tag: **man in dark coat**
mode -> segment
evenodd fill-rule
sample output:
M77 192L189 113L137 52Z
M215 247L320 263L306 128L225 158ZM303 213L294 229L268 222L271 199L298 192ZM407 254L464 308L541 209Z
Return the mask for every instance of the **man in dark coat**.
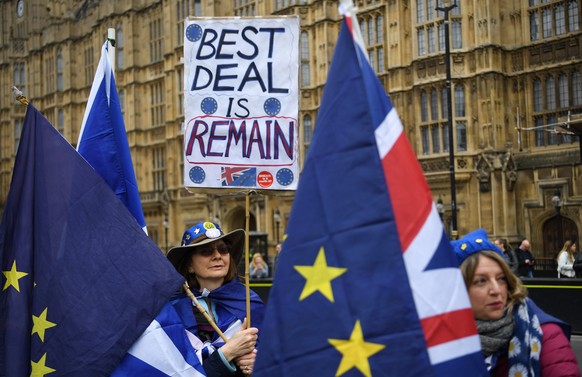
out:
M519 263L518 268L518 276L532 278L533 276L533 266L535 263L535 258L530 250L530 244L528 240L524 239L521 243L518 249L516 249L516 254L518 258Z

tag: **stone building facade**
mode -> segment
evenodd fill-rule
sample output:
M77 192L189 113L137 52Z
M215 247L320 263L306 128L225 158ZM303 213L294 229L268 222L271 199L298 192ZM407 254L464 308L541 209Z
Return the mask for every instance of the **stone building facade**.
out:
M247 216L253 235L267 234L267 246L271 254L278 237L282 239L294 196L292 192L232 192L187 190L183 187L182 130L184 120L183 97L183 22L187 16L216 17L239 16L294 15L300 18L300 158L302 162L317 124L318 111L341 20L337 1L325 0L7 0L0 3L0 209L5 203L25 109L14 101L10 88L16 85L74 146L77 140L87 99L108 28L115 28L117 37L115 75L149 234L163 251L179 243L183 229L202 219L216 219L227 230L246 226ZM508 238L514 245L523 237L530 239L536 255L551 257L566 238L577 237L582 223L581 155L575 121L566 122L582 112L581 0L491 0L483 1L461 1L449 12L453 145L458 228L460 235L481 226L496 237ZM443 13L434 8L452 3L435 0L356 0L362 33L367 43L370 61L394 103L436 200L442 199L443 220L449 231L451 220L451 196L448 107Z

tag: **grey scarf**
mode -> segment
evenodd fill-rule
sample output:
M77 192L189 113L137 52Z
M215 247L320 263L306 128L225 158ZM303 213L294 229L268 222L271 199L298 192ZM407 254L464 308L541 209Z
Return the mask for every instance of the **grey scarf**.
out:
M490 321L476 320L477 327L483 351L486 357L494 353L503 347L508 344L513 334L514 328L513 316L506 312L503 317L498 320Z

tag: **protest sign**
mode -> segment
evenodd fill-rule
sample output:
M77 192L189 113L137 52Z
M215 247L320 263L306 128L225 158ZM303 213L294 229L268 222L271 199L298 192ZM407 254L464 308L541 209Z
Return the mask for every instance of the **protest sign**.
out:
M294 190L298 185L298 55L299 20L295 17L272 17L268 18L192 18L185 21L184 64L185 117L184 134L184 183L186 187Z

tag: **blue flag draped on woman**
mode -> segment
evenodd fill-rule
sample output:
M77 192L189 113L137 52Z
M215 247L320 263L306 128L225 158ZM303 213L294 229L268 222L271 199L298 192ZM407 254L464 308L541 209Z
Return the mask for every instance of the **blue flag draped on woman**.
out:
M353 8L344 3L344 19L329 73L314 135L293 206L274 284L269 298L253 377L330 376L487 376L485 366L466 288L418 162L407 140L397 113L369 64Z

